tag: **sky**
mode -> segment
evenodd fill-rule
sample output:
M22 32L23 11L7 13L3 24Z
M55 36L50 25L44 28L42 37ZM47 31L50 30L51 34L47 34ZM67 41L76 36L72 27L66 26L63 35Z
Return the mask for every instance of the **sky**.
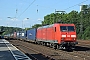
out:
M89 5L90 4L90 0L0 0L0 26L16 27L24 28L28 28L34 25L35 24L41 24L41 20L42 21L44 20L44 16L49 15L47 14L55 13L55 9L57 11L65 11L67 13L71 12L73 10L80 12L80 5L85 4Z

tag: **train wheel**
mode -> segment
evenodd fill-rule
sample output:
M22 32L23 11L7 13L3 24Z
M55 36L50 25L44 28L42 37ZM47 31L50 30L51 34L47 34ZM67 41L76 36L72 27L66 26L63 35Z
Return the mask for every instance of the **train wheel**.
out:
M50 44L50 48L53 48L53 44L51 42Z
M59 49L59 45L57 43L56 48L57 49Z
M44 42L44 46L47 46L47 44L48 43Z
M40 42L41 45L43 45L43 42Z
M61 49L65 49L66 48L61 45L58 45L58 49L63 50Z
M53 48L56 49L57 49L57 44L53 44Z

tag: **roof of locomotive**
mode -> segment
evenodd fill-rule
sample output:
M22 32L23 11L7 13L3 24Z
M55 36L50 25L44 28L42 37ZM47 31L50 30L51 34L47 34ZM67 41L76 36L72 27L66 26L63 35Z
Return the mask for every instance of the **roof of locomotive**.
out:
M73 24L56 24L54 25L66 26L76 26Z
M54 24L48 25L36 28L39 29L52 27L59 25L62 26L74 26L74 24L64 24L56 23Z

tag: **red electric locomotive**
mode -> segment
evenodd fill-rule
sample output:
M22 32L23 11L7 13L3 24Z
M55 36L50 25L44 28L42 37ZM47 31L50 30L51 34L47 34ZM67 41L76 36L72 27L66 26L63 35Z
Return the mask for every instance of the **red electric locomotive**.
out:
M47 45L51 47L58 48L63 48L70 49L76 45L77 44L76 37L77 39L76 35L76 31L75 26L74 24L60 24L56 23L56 24L49 25L41 27L40 27L37 29L36 42L42 43L43 45Z

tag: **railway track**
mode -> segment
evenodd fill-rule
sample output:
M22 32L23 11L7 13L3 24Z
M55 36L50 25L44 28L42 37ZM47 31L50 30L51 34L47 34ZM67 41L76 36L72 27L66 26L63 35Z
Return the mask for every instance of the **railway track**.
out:
M76 50L74 50L73 52L67 52L67 51L63 51L63 50L54 50L54 49L39 45L32 44L27 42L19 41L18 40L12 40L12 41L10 41L12 44L18 43L18 45L16 45L17 47L21 45L22 47L19 48L24 48L23 50L29 49L28 50L31 50L29 51L31 53L27 54L28 56L29 54L33 55L32 54L38 53L37 54L43 55L42 56L49 57L48 60L56 59L55 60L90 60L90 47L88 48L87 47L81 47L80 45L79 46L76 46ZM31 52L30 51L34 51L34 53ZM25 52L25 53L28 53L28 52ZM19 45L19 43L21 44ZM82 49L80 50L80 49ZM25 47L25 48L24 47ZM50 58L51 57L51 58Z
M78 51L68 52L64 51L62 52L66 54L73 57L72 59L74 60L78 59L76 60L90 60L90 53L88 56L88 54L84 52L85 53ZM59 51L61 52L63 51Z
M26 48L27 49L31 51L30 55L27 51L26 55L27 55L31 58L37 60L43 60L41 59L46 60L50 60L48 59L52 60L56 60L52 58L47 55L43 54L40 52L33 49L21 44L21 46ZM19 47L19 49L20 49L20 48Z
M37 60L39 59L35 57L27 52L23 49L15 45L13 46L15 46L20 50L23 52L29 57L33 60Z
M21 42L17 41L13 42L11 41L10 40L11 43L23 52L33 60L43 60L41 59L46 60L56 60L52 58L47 55L40 53L40 52L33 49L27 46L25 45L27 44L23 44ZM15 42L17 43L21 43L21 44L15 44Z
M86 47L90 47L90 40L78 40L79 43L77 44L80 46Z

